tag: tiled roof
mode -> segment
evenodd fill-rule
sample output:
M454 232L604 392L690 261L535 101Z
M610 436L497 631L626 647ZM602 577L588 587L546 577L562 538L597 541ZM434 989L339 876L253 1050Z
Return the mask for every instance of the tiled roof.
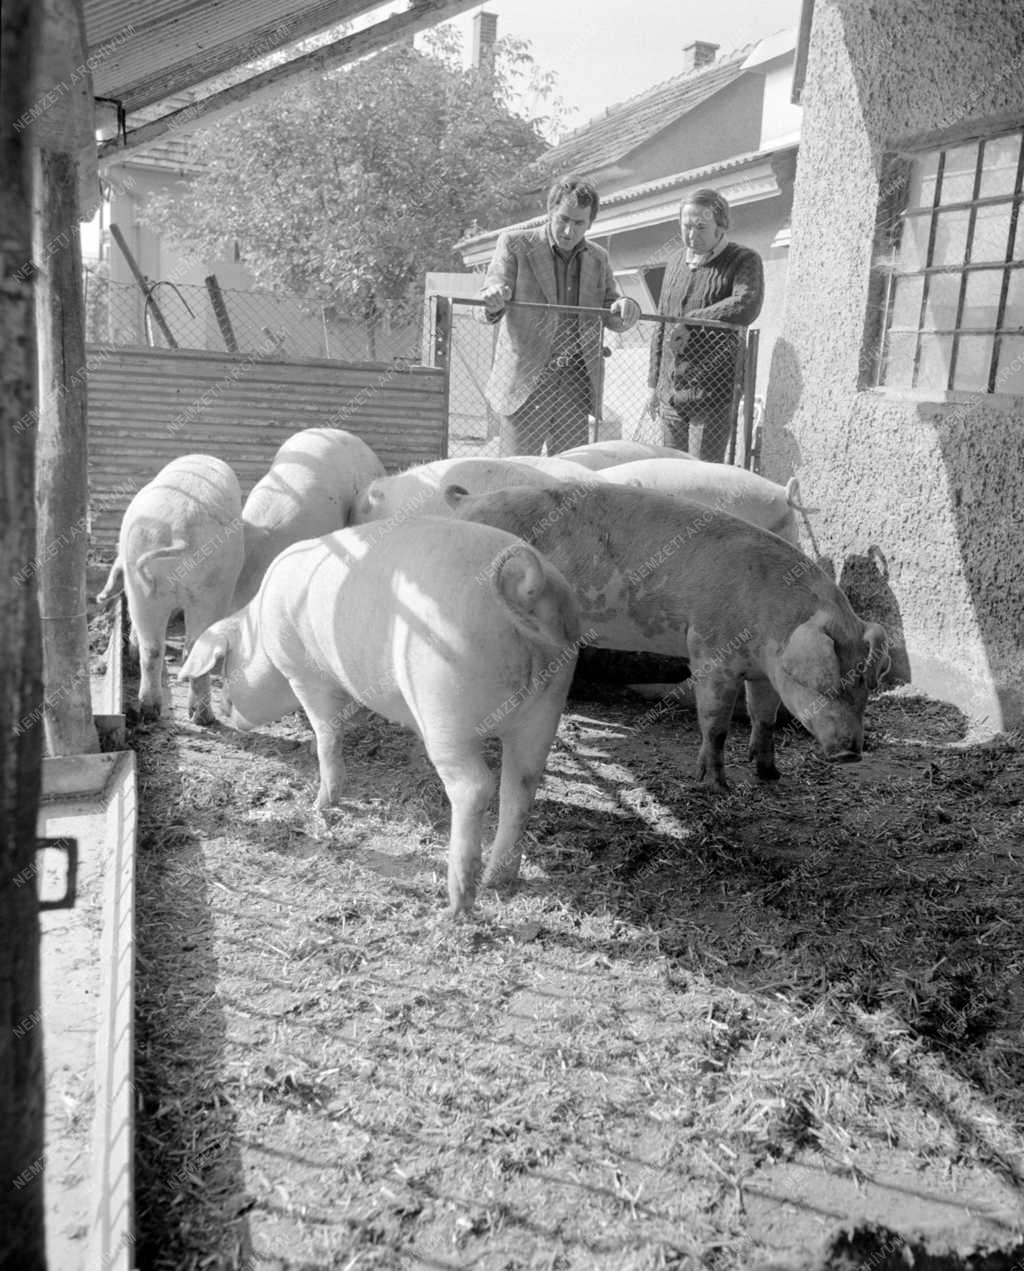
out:
M613 164L743 75L743 64L754 45L750 45L718 59L710 65L694 69L654 86L638 96L608 108L605 113L588 122L546 154L539 162L545 166L555 166L564 171L592 172Z
M771 158L774 154L797 148L793 140L762 149L728 157L684 172L672 173L614 192L601 199L602 211L668 190L692 188L698 184ZM539 227L546 223L548 213L540 213L530 218L495 229L471 233L454 244L454 250L462 253L484 243L492 242L501 230L518 231ZM600 238L601 226L598 220L595 235Z

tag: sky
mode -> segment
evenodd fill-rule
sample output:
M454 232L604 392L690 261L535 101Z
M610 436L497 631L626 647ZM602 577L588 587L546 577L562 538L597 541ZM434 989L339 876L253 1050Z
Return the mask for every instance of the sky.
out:
M497 35L529 39L537 66L558 76L556 91L569 105L579 108L568 119L569 128L578 127L607 107L634 96L682 71L682 47L696 40L718 43L722 54L799 22L801 0L572 0L559 3L548 0L491 0L454 20L462 35L467 57L472 47L473 15L483 8L498 15Z

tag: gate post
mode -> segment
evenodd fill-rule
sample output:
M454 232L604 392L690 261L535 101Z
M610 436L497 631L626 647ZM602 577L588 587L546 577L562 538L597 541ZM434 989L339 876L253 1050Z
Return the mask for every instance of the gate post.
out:
M744 370L743 397L744 406L743 419L744 441L744 466L753 471L758 471L760 467L760 452L756 456L752 452L753 422L754 416L754 395L759 346L759 330L755 328L747 330Z
M432 365L445 370L449 369L452 326L452 306L450 297L435 294L433 298L432 317Z
M444 371L443 406L443 422L441 443L442 457L447 458L449 454L450 408L450 373L452 329L452 301L450 297L434 294L431 312L431 362L433 366Z

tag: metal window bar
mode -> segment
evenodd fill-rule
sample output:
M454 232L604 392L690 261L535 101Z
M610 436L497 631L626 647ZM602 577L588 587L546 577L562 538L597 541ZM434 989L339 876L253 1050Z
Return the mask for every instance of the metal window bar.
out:
M1024 129L1021 134L1010 215L1005 260L1005 265L997 312L996 330L987 391L995 393L1002 351L1002 342L1013 259L1013 248L1021 212L1022 200L1024 193Z
M980 192L983 167L984 141L978 143L972 187L972 197L969 205L967 231L963 251L963 258L961 274L957 297L957 304L947 377L946 388L951 391L955 383L956 369L960 346L960 337L958 333L962 329L964 307L966 296L967 280L969 275L967 267L973 253L974 236L977 217L977 203Z
M942 150L939 155L932 205L930 214L929 235L925 258L926 266L930 266L933 260L937 223L946 158L946 151ZM927 274L923 283L911 383L913 387L917 387L921 356L921 339L929 297L930 280Z
M1006 309L1011 277L1024 263L1014 260L1013 249L1024 200L1024 132L1010 133L1020 139L1013 187L1010 192L981 197L987 138L979 139L971 197L944 203L942 195L948 150L938 150L935 184L930 207L905 210L900 216L901 234L910 220L928 217L929 229L924 268L897 274L895 264L900 235L894 235L884 301L885 317L877 383L884 384L888 379L892 335L905 334L915 336L911 385L916 388L919 384L923 335L951 337L950 360L944 389L953 391L963 336L993 336L985 391L995 392L1004 337L1019 334L1019 328L1006 326ZM1004 259L998 263L971 264L979 209L1009 204L1010 212ZM993 326L963 326L968 280L979 272L999 270L1003 277ZM960 264L933 264L939 214L966 209L969 215ZM934 277L953 274L960 277L953 326L927 326L925 321L931 296L931 283ZM896 288L899 281L916 277L923 279L917 327L892 325Z

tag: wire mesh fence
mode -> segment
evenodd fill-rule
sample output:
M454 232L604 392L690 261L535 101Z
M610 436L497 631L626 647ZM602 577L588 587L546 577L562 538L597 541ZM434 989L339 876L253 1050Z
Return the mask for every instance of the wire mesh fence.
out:
M675 320L645 313L631 330L617 333L604 326L605 311L564 306L507 306L529 310L529 322L517 321L519 339L500 332L501 323L488 323L480 301L437 295L432 308L432 340L435 364L447 366L449 374L449 451L450 456L552 454L589 441L617 438L675 446L703 459L756 466L758 434L753 394L758 332L726 324Z
M236 352L284 358L313 358L352 361L390 362L396 359L419 360L420 334L417 326L396 327L383 320L371 327L354 320L339 317L312 301L272 292L220 289L212 275L203 285L161 281L147 282L145 293L137 284L112 282L101 269L84 269L86 336L88 342L118 345Z

